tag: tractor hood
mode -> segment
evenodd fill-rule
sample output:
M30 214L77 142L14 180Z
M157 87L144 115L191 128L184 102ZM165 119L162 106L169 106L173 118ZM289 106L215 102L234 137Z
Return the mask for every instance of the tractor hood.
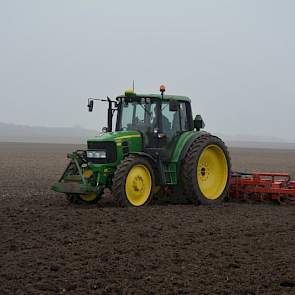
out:
M105 150L107 155L107 159L93 159L89 161L96 164L107 163L111 163L116 165L121 162L124 157L130 153L135 152L141 152L143 144L143 138L141 133L137 131L120 131L116 132L112 132L104 133L100 135L90 139L88 139L87 144L87 148L90 150Z
M129 141L129 139L135 138L139 139L143 137L142 136L140 132L136 131L118 131L116 132L112 132L104 133L88 140L88 142L101 142L108 141L121 142L125 140Z

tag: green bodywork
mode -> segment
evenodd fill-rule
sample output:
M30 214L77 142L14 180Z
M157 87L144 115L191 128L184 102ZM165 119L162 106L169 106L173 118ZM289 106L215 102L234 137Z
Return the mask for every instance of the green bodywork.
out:
M71 162L58 182L56 182L52 187L53 191L71 194L88 194L94 192L100 194L104 188L111 188L114 173L117 167L123 160L127 156L124 152L124 145L128 144L128 155L133 154L140 154L141 156L145 156L143 152L143 136L141 132L137 131L117 131L113 132L107 132L88 140L88 143L101 142L111 142L116 144L116 160L111 163L102 164L90 163L92 162L82 164L80 152L76 151L67 155ZM178 174L180 167L180 163L183 157L189 142L207 132L201 131L189 130L178 135L169 160L168 162L161 163L163 168L165 183L166 186L172 185L175 186L179 183ZM184 101L190 103L190 98L183 96L175 96L165 95L165 100ZM153 94L138 94L139 97L143 98L147 97L161 100L161 95ZM91 170L93 174L91 178L84 177L85 170ZM68 172L75 166L75 173ZM156 185L160 185L156 180ZM157 165L156 161L154 164Z
M109 185L110 186L112 182L112 176L117 167L122 161L124 157L123 152L123 148L122 143L127 141L129 146L129 151L130 153L134 152L138 152L142 150L142 137L140 133L136 131L120 131L118 132L112 132L101 135L88 140L88 142L114 142L116 145L117 157L116 161L112 163L102 164L88 164L88 168L92 170L96 176L97 182L105 186Z
M77 152L70 153L67 157L77 166L77 175L68 176L64 174L59 181L52 186L52 189L57 192L68 193L86 194L93 192L100 192L102 188L110 187L112 183L112 177L115 170L119 163L121 163L124 157L123 154L123 148L122 144L124 141L128 141L130 153L135 152L140 152L142 149L142 137L140 133L136 131L122 131L118 132L114 132L106 133L88 140L88 142L113 142L116 144L117 158L114 163L98 164L88 163L87 168L85 169L90 169L93 173L95 180L95 186L86 178L83 175L84 170L79 161L80 158Z

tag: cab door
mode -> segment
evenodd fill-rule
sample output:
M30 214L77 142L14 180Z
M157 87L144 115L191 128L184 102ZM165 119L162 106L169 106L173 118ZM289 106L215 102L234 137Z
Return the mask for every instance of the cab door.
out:
M164 100L157 103L154 110L155 118L152 124L153 134L150 134L149 139L149 144L145 146L151 153L157 152L165 162L168 162L170 159L180 135L185 131L189 130L189 123L187 113L187 106L185 102L171 101L166 101Z

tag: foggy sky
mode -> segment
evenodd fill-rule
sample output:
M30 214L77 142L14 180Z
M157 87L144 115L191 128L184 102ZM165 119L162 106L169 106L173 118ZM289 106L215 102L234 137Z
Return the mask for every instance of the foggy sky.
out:
M295 85L294 80L295 58L295 32L295 1L248 0L158 1L111 1L69 0L27 1L0 0L0 122L31 125L62 127L77 125L92 129L106 126L106 104L96 105L93 114L86 111L87 97L115 97L131 86L134 78L136 92L158 93L159 84L164 83L168 94L188 95L192 98L194 114L201 113L209 131L232 135L241 134L262 135L278 137L295 142Z

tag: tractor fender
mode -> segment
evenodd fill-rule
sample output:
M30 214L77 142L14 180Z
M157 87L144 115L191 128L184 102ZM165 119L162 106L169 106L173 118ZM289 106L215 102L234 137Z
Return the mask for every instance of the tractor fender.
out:
M173 155L173 159L177 164L177 174L179 174L180 168L180 167L185 156L193 141L198 138L204 135L209 135L211 134L205 131L192 131L187 137L177 143L174 154Z
M156 179L159 180L160 183L163 184L165 183L165 175L162 162L161 161L161 160L155 158L151 155L147 153L143 152L130 152L129 155L135 155L140 156L145 158L149 161L152 166L154 170L155 176L156 174Z

